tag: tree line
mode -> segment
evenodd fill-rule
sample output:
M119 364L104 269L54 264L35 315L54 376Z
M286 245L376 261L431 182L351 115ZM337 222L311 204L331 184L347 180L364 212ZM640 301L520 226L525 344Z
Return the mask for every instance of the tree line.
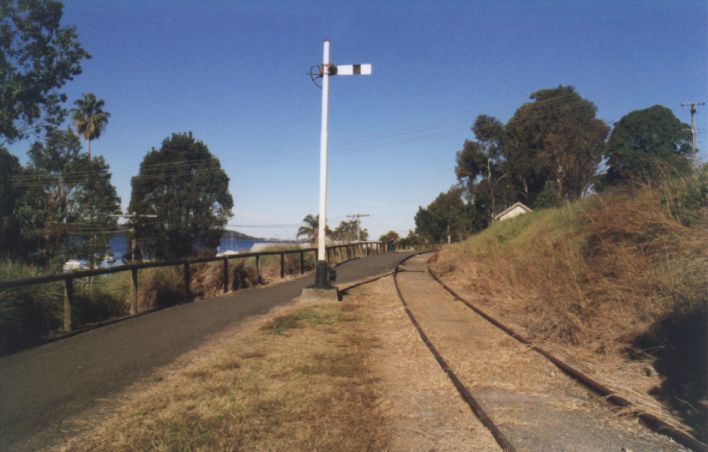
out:
M228 177L206 145L188 133L175 133L165 139L160 148L149 150L141 163L139 173L131 179L132 188L127 225L119 225L121 201L111 181L110 167L102 156L91 155L91 142L99 138L107 125L111 114L104 110L105 102L88 92L74 102L74 108L66 108L67 95L60 89L80 73L82 61L91 57L78 41L75 28L60 26L63 4L53 0L26 1L16 0L0 0L0 170L0 257L24 260L43 266L57 266L72 256L87 259L94 265L104 259L110 237L129 229L136 259L144 253L159 259L177 259L215 251L233 207L233 199L228 190ZM4 146L31 137L36 139L27 152L29 162L24 166ZM80 137L87 143L83 153Z
M521 202L532 208L557 206L597 192L653 180L660 177L690 174L693 170L690 127L676 118L670 109L660 105L630 112L611 127L596 117L597 108L592 102L584 98L571 86L559 86L555 88L538 90L530 95L530 101L520 106L505 124L495 117L482 114L475 119L471 127L474 139L466 139L456 155L455 173L458 183L446 192L442 193L425 208L420 207L415 217L416 230L409 235L411 240L434 242L454 241L487 227L495 215L516 202Z
M369 234L367 228L361 228L361 224L356 220L342 221L333 231L327 225L325 228L325 234L327 239L343 242L350 242L359 240L364 241L368 240ZM317 243L319 235L319 215L308 214L303 219L303 225L299 227L296 236L297 239L303 238L311 243Z

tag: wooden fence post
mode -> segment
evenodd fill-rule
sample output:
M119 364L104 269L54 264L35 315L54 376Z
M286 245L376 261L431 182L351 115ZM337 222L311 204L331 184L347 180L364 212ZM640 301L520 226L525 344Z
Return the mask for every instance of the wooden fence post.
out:
M64 302L64 311L63 326L64 332L70 332L72 329L72 310L74 298L73 281L73 277L67 276L64 281L65 281Z
M239 290L241 287L242 281L241 277L241 273L238 268L237 264L237 269L234 275L234 286L235 290Z
M285 274L285 253L280 252L280 277L281 279L284 278Z
M300 274L304 274L304 252L302 251L301 250L299 254L300 256Z
M131 288L132 294L130 308L130 315L135 316L138 311L138 269L134 264L131 268L131 277L132 283Z
M223 264L223 292L226 293L228 292L229 282L229 270L228 257L224 257Z
M183 266L184 268L184 276L185 302L190 302L192 298L191 289L191 278L189 261L185 261Z
M261 280L260 271L260 255L257 254L255 257L256 273L256 284L260 284Z

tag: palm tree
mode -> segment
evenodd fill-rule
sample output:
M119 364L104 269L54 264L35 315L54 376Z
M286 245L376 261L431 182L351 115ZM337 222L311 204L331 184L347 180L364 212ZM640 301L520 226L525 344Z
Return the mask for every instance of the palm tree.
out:
M313 243L317 241L318 237L319 225L319 215L315 216L308 214L303 220L304 225L299 228L296 237L299 238L302 236L306 237L308 241ZM326 226L326 235L330 234L331 230Z
M87 141L87 154L90 158L90 146L91 140L99 138L107 123L110 117L110 113L103 111L104 101L97 99L93 93L84 93L82 98L78 99L74 102L77 107L71 110L72 118L79 134Z

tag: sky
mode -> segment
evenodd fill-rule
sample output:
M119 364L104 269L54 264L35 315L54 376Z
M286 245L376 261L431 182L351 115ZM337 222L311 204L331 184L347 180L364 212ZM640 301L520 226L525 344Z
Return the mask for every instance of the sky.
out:
M333 77L330 82L328 224L333 228L349 214L366 213L361 225L375 238L391 229L404 235L414 227L415 212L455 183L455 154L471 136L470 126L478 114L490 114L506 122L535 90L573 84L580 95L596 104L599 118L612 123L628 112L658 104L671 108L677 117L688 124L690 116L682 101L708 101L708 1L368 1L66 0L62 24L76 26L80 43L94 56L83 64L83 73L63 87L71 102L87 91L104 100L111 118L101 138L92 143L92 152L107 158L124 210L130 201L130 177L136 175L144 154L175 132L191 132L217 156L229 177L235 207L228 228L263 237L293 239L304 216L318 210L321 91L307 76L310 67L321 63L323 38L331 40L331 61L335 64L372 63L372 76ZM698 148L707 148L708 110L702 106L696 115ZM18 142L9 147L25 163L29 142Z

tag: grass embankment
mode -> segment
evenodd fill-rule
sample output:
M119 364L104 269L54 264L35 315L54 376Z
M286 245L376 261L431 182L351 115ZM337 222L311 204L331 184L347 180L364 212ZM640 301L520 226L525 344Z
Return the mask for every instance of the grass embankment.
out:
M359 450L382 449L387 441L382 419L376 408L375 380L367 366L368 351L377 345L377 340L365 327L369 321L357 306L345 304L313 304L291 308L259 329L231 339L214 354L209 354L186 368L180 369L111 410L107 418L94 423L64 445L65 450L174 450Z
M708 290L708 213L705 181L693 180L656 187L644 187L631 192L601 194L561 208L540 210L515 219L499 223L459 244L444 248L433 268L447 280L489 308L503 319L514 324L535 341L547 341L599 362L615 359L628 363L641 363L640 369L648 375L658 373L654 387L645 389L672 411L697 428L699 436L707 437L701 427L708 403L706 357L706 306Z
M14 352L37 344L50 337L60 334L63 321L64 282L57 282L0 291L0 355ZM75 329L128 315L131 296L131 272L113 274L75 280L75 302L72 312L72 323ZM183 301L184 287L182 266L139 270L138 312L172 306ZM230 260L229 271L230 291L274 282L280 279L280 256L267 256L260 259L261 275L257 278L254 258ZM192 265L191 276L191 291L196 298L207 298L223 294L223 267L221 262ZM22 263L0 260L0 280L7 280L34 277L46 274L46 269ZM299 275L299 253L286 255L285 262L286 274ZM305 270L314 269L314 257L309 253L305 257ZM267 249L273 252L293 247Z

